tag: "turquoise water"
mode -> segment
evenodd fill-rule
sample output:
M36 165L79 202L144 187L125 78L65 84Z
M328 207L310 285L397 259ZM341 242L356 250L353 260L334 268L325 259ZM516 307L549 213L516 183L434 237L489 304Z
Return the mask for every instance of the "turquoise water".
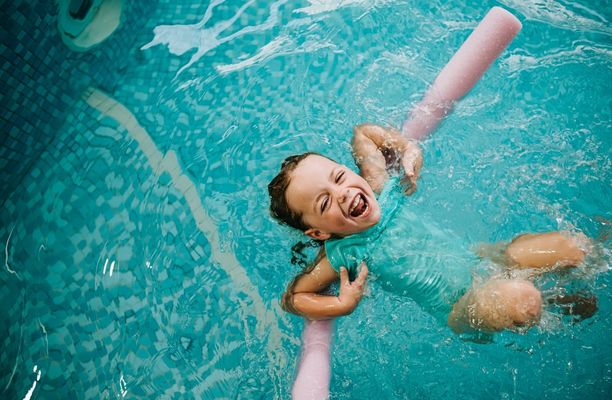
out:
M546 2L422 3L390 1L160 2L130 51L129 65L112 88L90 88L69 114L56 138L0 211L5 266L0 274L4 332L0 384L1 397L22 399L37 381L31 398L204 398L255 399L288 398L299 348L302 320L282 312L277 300L298 267L290 264L290 248L301 236L276 224L267 214L267 184L286 155L313 149L350 164L351 125L365 121L398 126L433 78L492 5L506 6L524 23L522 32L474 90L458 106L425 145L425 165L414 206L471 243L505 240L524 232L574 228L601 240L602 258L571 273L537 280L547 295L566 288L582 288L598 296L599 313L577 325L550 307L541 326L523 335L507 332L477 342L456 336L408 300L383 291L374 280L356 313L337 322L331 388L333 399L480 398L607 398L612 388L611 301L609 265L612 165L610 161L612 136L611 9L606 2Z

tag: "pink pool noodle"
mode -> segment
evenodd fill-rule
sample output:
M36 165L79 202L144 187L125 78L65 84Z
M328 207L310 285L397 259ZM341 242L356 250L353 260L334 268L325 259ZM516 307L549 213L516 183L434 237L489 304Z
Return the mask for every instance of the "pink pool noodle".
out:
M421 139L435 129L438 124L450 111L454 103L470 91L492 63L502 52L512 40L522 27L520 21L509 12L499 7L493 7L450 60L439 74L421 102L412 110L402 129L403 134L414 139Z
M412 138L421 139L431 132L450 111L454 102L469 92L491 64L502 52L520 30L522 26L519 20L507 11L498 7L493 7L439 74L421 102L412 111L408 119L403 125L402 132ZM330 364L330 350L333 324L331 320L323 321L305 321L303 336L303 347L297 374L292 390L293 400L322 400L329 398Z
M303 342L301 358L297 374L292 390L292 396L294 400L320 400L327 399L329 394L330 370L330 349L333 325L333 320L311 321L306 319L303 334Z

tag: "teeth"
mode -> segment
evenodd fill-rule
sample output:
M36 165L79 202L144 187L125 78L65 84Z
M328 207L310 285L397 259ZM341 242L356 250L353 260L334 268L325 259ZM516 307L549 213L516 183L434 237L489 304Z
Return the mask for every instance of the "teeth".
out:
M350 214L356 208L360 201L361 196L359 195L357 195L353 201L350 207L349 212Z
M363 196L364 195L359 194L355 198L351 204L348 211L350 216L354 217L358 217L361 216L365 213L366 213L369 208L369 206L366 200ZM363 208L359 214L360 215L354 216L352 215L355 211L357 207L363 207Z

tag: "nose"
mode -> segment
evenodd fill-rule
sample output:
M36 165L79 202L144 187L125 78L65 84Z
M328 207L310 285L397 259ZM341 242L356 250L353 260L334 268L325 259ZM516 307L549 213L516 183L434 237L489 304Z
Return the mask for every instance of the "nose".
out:
M349 190L348 188L344 188L341 187L337 188L337 193L336 195L339 203L341 204L349 200L350 196L349 195Z

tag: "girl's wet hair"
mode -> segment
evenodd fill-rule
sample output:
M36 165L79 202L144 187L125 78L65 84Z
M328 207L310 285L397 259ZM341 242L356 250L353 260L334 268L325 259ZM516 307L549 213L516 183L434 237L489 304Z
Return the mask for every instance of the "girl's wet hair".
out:
M294 211L290 208L286 198L286 191L291 181L291 177L292 173L301 161L311 155L321 155L314 152L306 152L306 153L290 156L285 159L282 164L279 172L268 185L268 190L270 198L270 212L273 218L282 223L297 229L303 232L309 228L302 220L302 215ZM324 255L324 252L320 252L314 263L308 263L307 258L306 250L311 247L321 247L321 242L314 240L309 240L304 242L301 241L292 246L292 254L291 263L302 267L302 272L295 277L291 282L281 301L281 307L286 311L299 314L293 307L293 288L300 277L312 271L312 270Z
M314 239L304 241L300 241L294 244L291 248L291 264L299 266L303 268L307 268L311 263L309 255L307 253L310 248L320 249L323 243L321 241Z
M292 173L301 161L311 155L321 155L314 152L307 152L302 154L294 155L287 157L283 162L280 170L276 177L269 183L268 188L270 199L270 212L273 218L284 224L303 231L309 228L302 220L302 215L292 210L289 205L286 199L286 191L291 181L291 177Z

